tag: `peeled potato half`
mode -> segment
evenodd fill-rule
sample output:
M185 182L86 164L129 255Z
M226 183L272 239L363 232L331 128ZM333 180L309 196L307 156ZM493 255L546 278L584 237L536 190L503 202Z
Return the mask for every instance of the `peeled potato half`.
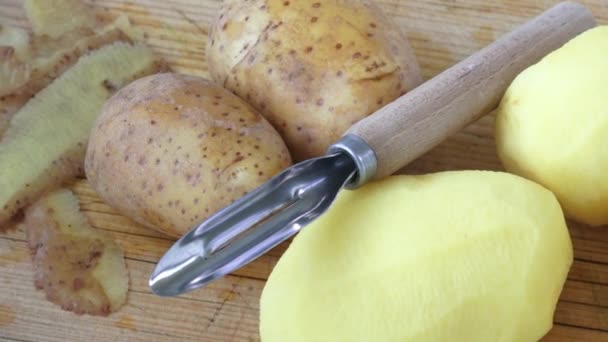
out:
M552 193L537 184L507 173L460 171L417 176L396 176L370 184L358 190L342 192L328 212L303 230L295 239L274 269L263 291L261 299L260 333L264 342L283 341L466 341L470 342L537 341L552 328L553 314L573 258L572 245L560 206Z
M501 102L496 118L496 144L499 157L508 171L538 182L554 192L569 217L590 225L598 226L608 224L608 142L608 26L600 26L583 33L520 74L510 86Z

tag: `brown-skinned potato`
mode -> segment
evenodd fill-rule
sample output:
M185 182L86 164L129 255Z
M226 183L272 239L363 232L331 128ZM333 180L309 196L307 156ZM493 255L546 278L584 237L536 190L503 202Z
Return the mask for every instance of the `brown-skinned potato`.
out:
M139 79L121 90L106 103L90 137L85 164L86 175L91 185L105 201L125 215L148 227L156 229L170 236L179 237L194 225L263 183L291 163L289 152L279 135L263 117L232 93L204 79L198 77L167 73Z
M276 0L256 0L250 1L226 0L211 30L207 46L209 69L213 79L249 102L269 120L284 138L295 160L300 160L324 154L328 146L337 140L350 126L418 85L422 80L417 62L406 37L399 28L376 7L367 1L307 0L290 1Z

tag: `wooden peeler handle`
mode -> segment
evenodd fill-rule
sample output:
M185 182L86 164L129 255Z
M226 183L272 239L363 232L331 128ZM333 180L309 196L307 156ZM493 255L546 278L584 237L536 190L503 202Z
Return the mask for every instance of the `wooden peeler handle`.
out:
M423 154L482 115L495 109L507 88L518 74L579 34L596 25L591 13L585 6L570 2L564 2L555 6L481 50L357 123L346 132L362 138L375 152L377 165L376 179L388 176Z

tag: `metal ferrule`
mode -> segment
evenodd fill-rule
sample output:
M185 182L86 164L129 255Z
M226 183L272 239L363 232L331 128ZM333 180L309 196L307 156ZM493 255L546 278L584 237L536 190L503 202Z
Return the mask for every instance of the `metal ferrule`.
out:
M355 189L363 185L374 178L377 168L377 159L375 154L371 147L362 139L355 135L351 134L347 134L338 141L329 147L327 154L346 153L352 158L356 165L357 171L355 175L350 182L345 185L345 188L350 189Z

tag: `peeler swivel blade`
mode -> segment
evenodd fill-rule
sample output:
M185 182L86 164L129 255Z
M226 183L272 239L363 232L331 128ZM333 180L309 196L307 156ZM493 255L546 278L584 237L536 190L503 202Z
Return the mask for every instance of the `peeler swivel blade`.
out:
M342 187L355 187L369 179L375 170L375 159L372 151L363 141L354 136L346 136L331 147L326 156L305 161L291 167L274 177L266 183L213 215L191 230L174 244L161 259L150 277L149 285L155 294L162 296L175 296L196 289L249 263L296 233L327 210Z

